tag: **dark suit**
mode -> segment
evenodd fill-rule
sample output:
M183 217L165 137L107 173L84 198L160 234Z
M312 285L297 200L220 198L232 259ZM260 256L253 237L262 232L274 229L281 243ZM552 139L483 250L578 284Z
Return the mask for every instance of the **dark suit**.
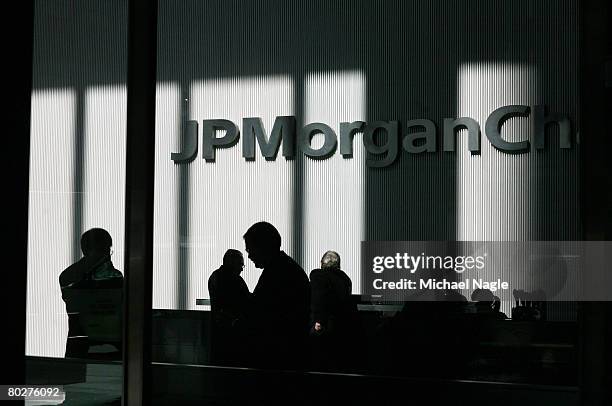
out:
M118 348L116 352L108 354L108 358L121 359L121 314L122 310L121 301L123 282L123 276L120 271L114 268L109 256L94 258L86 256L70 266L61 273L59 279L63 300L65 301L69 324L69 330L66 345L66 357L84 358L93 356L88 354L90 345L101 344L111 344ZM97 326L96 333L102 337L89 336L86 326ZM114 316L109 324L109 313ZM104 310L100 309L101 305L105 306ZM101 301L96 305L96 300Z
M211 361L216 364L231 365L240 365L244 359L239 349L243 348L239 331L235 325L236 320L244 316L250 297L250 293L245 282L239 274L222 266L212 273L208 281L208 285L211 302Z
M352 282L346 273L338 269L315 269L310 273L311 289L311 325L318 321L323 328L317 332L312 327L311 332L313 351L313 368L323 370L347 369L354 364L351 360L355 359L356 355L358 339L358 312L356 303L352 299L351 295L352 289Z
M304 367L307 351L308 322L310 307L310 288L307 276L302 268L284 252L280 252L263 271L254 290L253 294L250 318L251 331L253 336L252 360L255 367L274 368L299 369Z

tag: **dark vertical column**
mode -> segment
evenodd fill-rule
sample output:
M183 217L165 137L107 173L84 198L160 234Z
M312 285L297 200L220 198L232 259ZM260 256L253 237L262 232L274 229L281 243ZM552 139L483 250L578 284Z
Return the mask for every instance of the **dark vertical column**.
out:
M581 50L580 129L582 204L582 218L584 234L584 240L608 240L612 238L612 220L610 213L611 202L609 192L612 187L609 176L611 172L610 156L612 144L609 123L610 110L606 110L606 93L604 72L607 42L610 34L606 19L606 9L610 7L608 0L582 0L581 5ZM609 303L591 302L582 302L580 306L579 320L580 328L580 379L582 405L603 405L605 401L605 376L607 343L605 334L606 328L606 311L609 311Z
M83 232L83 212L84 190L84 169L85 125L85 107L84 86L80 83L76 90L76 109L74 123L74 151L73 174L73 197L72 201L73 205L72 244L72 263L77 262L81 257L80 237Z
M178 222L179 226L178 239L178 256L177 260L178 268L176 291L177 302L175 307L179 310L184 310L188 309L189 263L190 243L189 245L190 235L189 219L190 207L190 165L184 163L179 165L179 182L178 189L179 205ZM180 115L181 119L181 139L186 140L187 122L190 116L190 105L189 82L185 80L181 80L181 111Z
M609 1L607 4L607 21L606 25L607 29L606 37L608 38L607 48L606 69L606 87L605 96L606 102L605 107L605 111L612 112L612 28L612 5ZM605 361L605 381L612 384L612 350L609 344L606 348ZM612 343L612 303L608 302L606 312L606 328L605 343ZM607 188L607 205L610 214L607 219L611 222L612 212L612 188L609 184ZM607 392L605 395L604 404L612 404L612 389L611 385L607 385ZM610 138L612 134L612 120L606 120L607 124L606 130L608 143L611 143ZM612 233L608 233L605 240L612 240ZM610 173L610 163L608 160L608 173Z
M304 211L305 189L305 163L306 159L299 147L296 138L296 149L293 185L292 220L292 239L293 259L302 266L305 266L304 261L304 220L303 215ZM300 129L303 127L305 118L305 105L304 101L305 93L305 72L300 69L294 76L294 109L296 116L296 137L299 137Z
M3 192L6 197L3 202L2 228L4 232L4 260L8 262L3 283L5 293L2 298L6 301L4 308L13 310L6 313L3 323L11 332L3 337L2 369L9 372L12 384L25 384L25 366L24 359L25 351L27 270L29 163L30 139L30 120L32 76L33 26L33 1L29 0L15 3L10 12L5 14L3 27L10 27L10 31L3 32L5 40L3 54L7 63L4 64L6 92L4 96L8 106L3 124L5 128L5 162L3 182ZM8 24L8 19L20 22L17 24Z
M126 249L124 307L124 373L123 404L133 406L149 405L151 348L150 342L151 330L153 237L154 157L156 66L157 10L157 1L141 0L129 0L128 50L127 129L126 196Z

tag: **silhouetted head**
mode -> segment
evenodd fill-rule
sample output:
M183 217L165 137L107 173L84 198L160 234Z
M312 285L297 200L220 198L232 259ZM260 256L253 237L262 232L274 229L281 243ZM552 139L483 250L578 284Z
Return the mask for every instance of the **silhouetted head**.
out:
M493 302L495 298L491 290L487 289L478 288L473 291L471 296L471 300L474 301L489 302Z
M225 269L230 270L234 272L241 273L243 269L244 265L244 261L242 253L240 251L233 249L228 249L225 253L223 259L223 265Z
M257 268L263 269L277 256L280 250L281 242L281 237L278 231L272 224L265 222L259 222L252 225L243 236L248 256Z
M85 257L101 257L106 255L110 255L110 249L112 245L112 239L109 233L105 230L101 228L93 228L83 233L81 240L81 249Z
M498 296L494 296L494 300L492 306L493 310L497 312L499 312L501 305L500 299Z
M338 253L334 251L327 251L323 256L321 260L321 269L330 269L328 270L340 269L340 257Z

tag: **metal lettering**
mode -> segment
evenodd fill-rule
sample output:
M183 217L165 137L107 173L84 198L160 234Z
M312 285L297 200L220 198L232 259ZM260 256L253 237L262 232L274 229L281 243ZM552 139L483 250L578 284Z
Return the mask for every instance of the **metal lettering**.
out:
M436 152L437 149L436 144L436 127L434 121L423 119L418 119L414 120L411 120L406 123L406 130L415 127L421 127L425 129L423 131L412 133L407 133L402 141L403 147L407 152L416 154L426 152ZM414 142L419 139L424 139L425 143L417 146Z
M198 122L191 120L186 122L183 134L183 142L182 151L177 153L171 153L171 159L177 164L184 163L188 163L192 161L196 158L198 149Z
M304 154L313 158L324 159L329 157L336 151L337 141L336 135L333 129L327 125L322 123L313 123L305 126L302 128L300 136L300 147ZM325 139L324 144L321 148L315 150L310 145L312 137L319 133L323 134Z
M448 118L444 118L444 135L443 150L450 152L455 151L456 147L456 138L455 134L458 129L467 129L468 133L468 148L473 155L480 153L480 125L473 119L468 117L456 118L458 119Z
M220 119L215 119L211 120L203 120L203 156L206 161L211 162L215 162L215 150L217 147L222 148L228 148L236 144L239 138L239 129L234 123L228 120ZM217 138L215 133L219 130L224 130L227 132L223 137Z
M363 139L364 145L367 151L371 154L382 157L382 159L373 159L369 156L366 160L366 165L370 167L385 167L391 165L397 157L398 153L398 139L399 125L398 121L391 121L387 122L377 121L366 126ZM375 142L375 134L381 130L386 133L387 137L386 143L382 145L377 145Z
M353 155L353 138L356 132L361 132L365 122L361 121L351 122L353 123L345 122L340 122L340 151L341 155L345 158L351 158Z
M511 105L509 106L501 107L492 112L487 119L485 125L485 134L493 146L500 151L510 153L521 153L528 152L530 148L530 143L526 139L525 141L511 142L504 140L501 136L501 128L506 120L513 117L522 116L524 117L529 115L530 110L529 106L519 105Z
M543 149L545 145L546 127L551 124L557 124L559 129L560 142L559 144L560 148L565 149L571 148L571 124L569 118L556 113L548 113L547 115L546 107L542 105L532 105L533 117L533 130L534 144L536 149Z
M272 131L269 138L267 137L261 118L257 117L243 119L243 157L248 160L255 160L255 139L257 139L262 154L266 160L275 160L282 140L283 154L286 158L293 158L295 155L295 117L291 116L280 116L275 119Z

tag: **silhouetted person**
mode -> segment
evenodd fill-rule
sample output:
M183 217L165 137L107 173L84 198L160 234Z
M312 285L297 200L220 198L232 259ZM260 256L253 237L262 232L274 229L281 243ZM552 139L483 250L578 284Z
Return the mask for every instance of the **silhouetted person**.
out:
M513 307L511 313L513 320L546 320L546 295L543 289L539 289L531 292L513 289L513 293L516 303L516 307Z
M478 288L480 289L476 289L472 292L471 299L475 304L478 315L498 319L507 319L506 315L500 311L500 305L501 305L499 297L494 295L491 290L487 289L482 289Z
M308 278L302 268L281 249L281 236L274 226L266 222L259 222L250 227L244 235L247 254L257 268L264 269L254 290L248 319L254 346L251 351L253 366L268 368L292 369L304 367L307 351L308 323L310 308L310 288Z
M358 330L358 315L357 304L351 299L352 283L349 277L340 267L340 256L335 251L326 251L321 260L321 268L310 272L311 292L311 333L313 348L313 368L320 370L333 370L346 369L355 365L350 361L358 355L354 344L357 340Z
M401 311L382 326L380 344L383 349L379 355L386 373L425 377L446 378L460 376L474 350L474 342L470 318L467 312L467 299L461 293L451 289L422 289L421 296L405 303ZM424 275L428 278L455 280L455 271L434 269L421 272L420 276ZM396 351L395 348L403 348L403 351Z
M69 329L66 347L66 357L87 357L91 345L111 344L118 350L112 354L119 359L121 355L121 292L123 284L123 275L113 265L111 261L112 238L106 230L99 228L94 228L85 232L81 238L81 247L84 257L63 271L59 276L62 298L65 302L69 320Z
M208 281L208 285L211 302L212 334L211 339L212 343L211 360L214 364L233 365L239 365L243 361L242 350L243 346L240 339L238 328L236 324L237 320L244 316L250 299L250 293L246 284L240 275L244 267L244 260L241 252L233 249L228 249L223 258L223 265L212 273Z

